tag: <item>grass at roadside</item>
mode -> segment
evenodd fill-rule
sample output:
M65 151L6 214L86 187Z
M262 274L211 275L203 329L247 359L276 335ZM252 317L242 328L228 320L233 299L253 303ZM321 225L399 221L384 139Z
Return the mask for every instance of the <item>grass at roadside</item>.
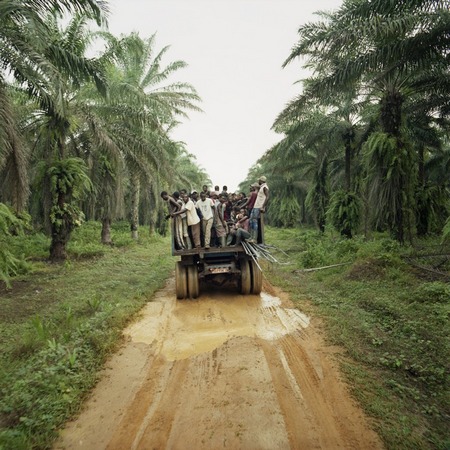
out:
M383 236L367 241L360 239L347 240L309 230L276 230L267 228L266 241L287 252L288 256L277 254L280 260L289 260L289 265L274 265L265 273L271 282L289 292L297 307L313 315L322 317L329 342L346 349L341 361L341 367L353 393L363 407L375 420L377 430L389 449L450 449L449 422L449 337L448 318L450 309L450 283L421 277L400 256L413 251ZM299 269L325 266L345 262L351 264L324 270L308 272L294 272ZM448 264L441 269L449 271Z
M100 232L99 224L87 223L75 233L69 247L70 259L64 265L52 265L41 261L48 243L43 237L23 239L20 244L33 267L32 271L13 280L12 289L0 288L0 338L2 345L0 364L0 449L50 448L55 435L55 430L79 409L83 398L97 380L97 373L108 356L117 346L121 339L121 330L163 284L173 268L168 238L146 236L143 229L138 243L129 238L128 224L120 224L113 230L115 246L105 247L98 243Z

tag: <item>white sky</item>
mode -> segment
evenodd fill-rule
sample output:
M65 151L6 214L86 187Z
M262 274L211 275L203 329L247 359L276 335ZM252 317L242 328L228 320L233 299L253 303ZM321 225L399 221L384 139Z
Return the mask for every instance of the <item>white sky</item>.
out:
M190 82L203 100L200 105L204 113L189 112L189 117L173 133L173 139L185 142L189 152L195 155L199 164L209 175L214 185L228 185L230 191L234 191L246 177L249 168L274 144L280 140L280 136L270 130L276 117L290 100L300 93L300 86L293 84L308 75L301 71L301 61L292 62L286 69L280 68L298 39L297 30L303 23L319 20L313 12L336 10L343 0L110 0L109 30L116 35L138 31L144 39L156 32L156 51L170 44L164 63L182 60L189 64L188 68L178 70L171 81Z

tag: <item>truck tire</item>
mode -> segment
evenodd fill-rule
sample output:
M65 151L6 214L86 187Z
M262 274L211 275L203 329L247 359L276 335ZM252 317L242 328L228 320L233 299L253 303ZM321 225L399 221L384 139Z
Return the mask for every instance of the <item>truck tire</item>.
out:
M177 299L183 299L187 297L187 278L186 267L182 265L180 261L179 260L176 264L175 271L176 291L176 295Z
M250 294L251 290L251 277L249 261L246 259L241 259L240 265L241 271L240 284L239 282L240 288L240 292L242 295L246 295Z
M191 265L187 266L187 281L189 297L194 299L198 297L199 295L199 287L198 270L196 265Z
M250 261L251 275L251 293L255 295L259 295L261 293L262 287L262 283L263 279L262 276L262 272L261 270L255 262L256 261Z

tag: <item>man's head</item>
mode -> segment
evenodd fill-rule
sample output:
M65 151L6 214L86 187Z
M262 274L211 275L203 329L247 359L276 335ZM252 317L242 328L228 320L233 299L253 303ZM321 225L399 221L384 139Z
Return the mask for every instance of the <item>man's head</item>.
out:
M166 201L169 199L169 196L167 192L166 191L162 191L161 194L160 193L162 199Z
M193 191L191 194L191 198L195 201L198 199L198 195L197 191Z
M189 195L186 193L185 193L181 195L182 199L183 199L184 203L187 203L190 199Z
M205 193L209 192L208 191L208 187L207 185L203 185L202 187L202 191Z
M251 186L251 188L253 191L258 190L260 185L258 184L260 183L253 183Z
M258 180L259 185L266 183L267 180L265 176L260 176Z
M207 196L206 194L207 193L203 191L200 193L200 197L202 201L205 201Z

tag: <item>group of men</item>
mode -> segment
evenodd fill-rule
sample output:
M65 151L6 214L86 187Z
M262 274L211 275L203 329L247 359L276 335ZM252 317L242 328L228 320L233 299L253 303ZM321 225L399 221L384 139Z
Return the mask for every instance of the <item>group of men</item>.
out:
M218 185L211 192L205 184L199 194L195 191L188 194L186 190L175 191L171 196L165 191L161 192L161 197L167 202L169 211L168 217L173 217L173 225L175 245L177 250L200 248L208 249L212 246L222 247L240 245L243 240L250 242L257 242L259 230L258 221L262 213L264 213L269 199L269 189L265 176L260 176L258 182L250 185L250 192L248 196L243 193L228 193L227 185L223 187L221 192Z

